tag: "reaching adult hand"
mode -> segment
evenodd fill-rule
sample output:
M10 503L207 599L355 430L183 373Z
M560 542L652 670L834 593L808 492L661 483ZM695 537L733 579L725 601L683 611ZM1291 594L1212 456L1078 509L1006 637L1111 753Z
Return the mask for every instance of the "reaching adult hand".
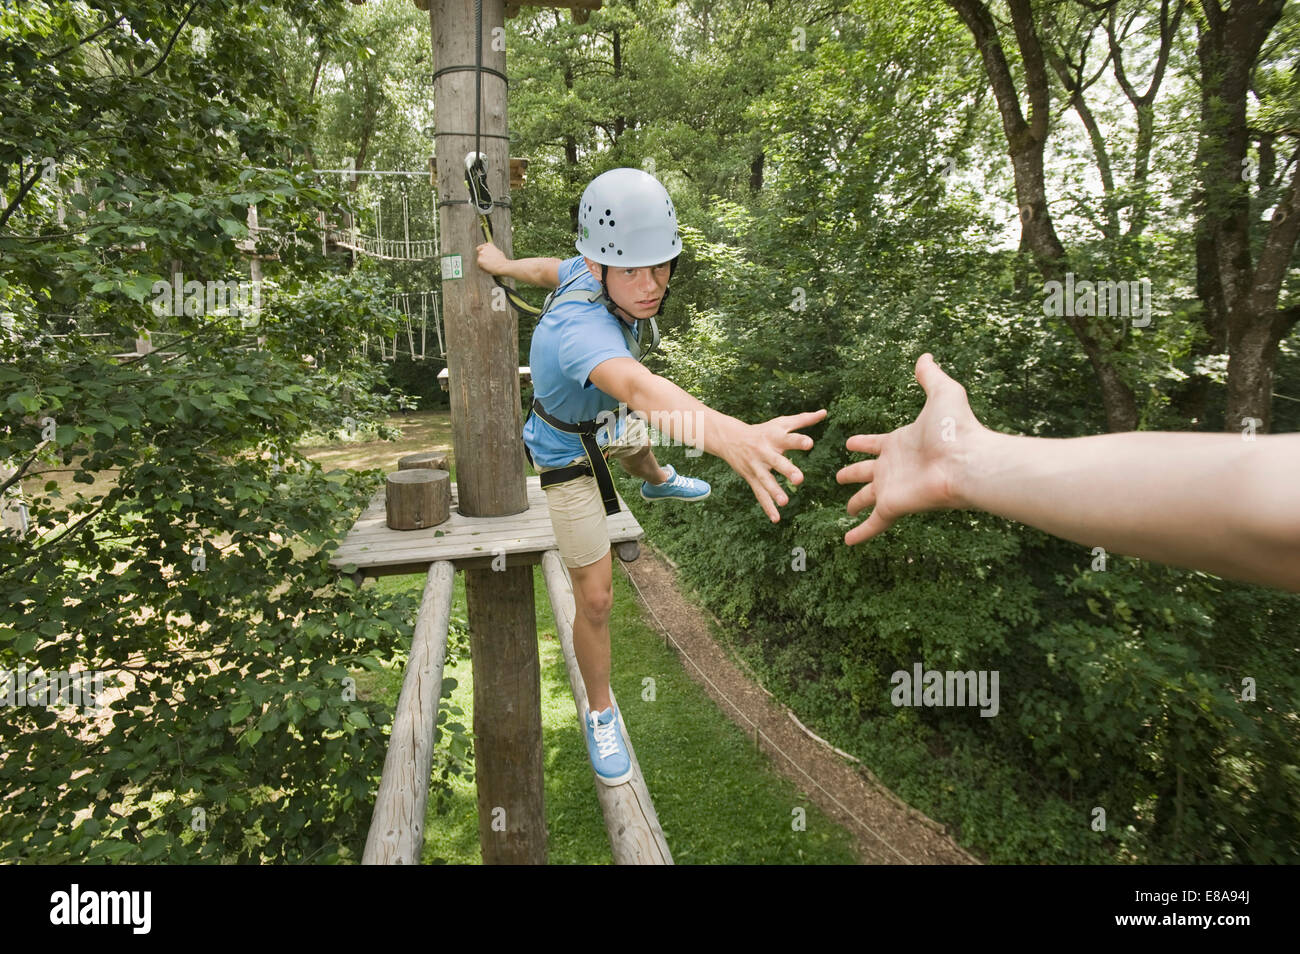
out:
M732 468L749 483L760 505L771 521L779 523L779 507L788 504L788 497L770 471L776 469L795 485L802 483L803 475L796 465L783 455L788 450L810 450L814 443L811 437L793 432L823 420L828 412L821 410L777 417L760 424L747 425L723 457Z
M942 371L928 352L919 358L914 372L928 400L916 420L887 434L856 435L846 440L847 450L876 455L876 460L861 461L842 468L836 475L839 484L865 483L848 501L847 512L853 516L872 506L869 518L845 535L845 544L853 545L882 533L900 517L913 513L962 506L956 487L961 460L984 429L971 411L965 389Z
M477 266L490 274L498 275L503 274L509 260L499 248L489 241L477 246Z

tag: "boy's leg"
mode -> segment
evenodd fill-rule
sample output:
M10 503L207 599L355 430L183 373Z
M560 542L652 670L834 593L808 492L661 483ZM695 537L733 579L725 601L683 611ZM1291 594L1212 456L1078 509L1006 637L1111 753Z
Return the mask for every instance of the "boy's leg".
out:
M607 785L623 784L631 775L631 762L614 717L609 682L611 666L609 619L612 606L612 562L606 515L595 478L588 476L547 487L548 506L560 556L570 575L574 597L573 648L586 690L585 711L582 722L589 758L598 780Z
M595 562L586 566L569 568L575 599L575 616L573 624L573 639L575 655L587 690L588 704L592 711L600 712L612 704L609 691L611 660L609 621L612 605L612 568L611 553L607 550L603 556Z
M650 436L643 420L637 416L628 420L624 433L618 441L611 444L608 453L611 460L617 459L628 473L643 479L640 491L642 498L648 500L672 499L690 501L700 501L708 498L712 490L707 482L676 473L672 465L660 466L653 453Z
M571 578L575 604L573 631L574 650L587 692L589 709L598 712L611 705L609 690L611 655L608 621L612 606L612 564L606 517L595 479L589 476L549 487L546 491L551 520L559 552ZM552 468L541 467L539 473Z
M670 475L658 463L651 448L648 444L642 451L635 454L619 458L619 462L626 472L633 476L642 478L652 484L661 484L667 480Z
M647 481L652 484L661 484L669 479L669 473L659 465L653 453L648 430L640 417L634 416L627 419L624 433L619 441L612 443L609 455L611 459L617 459L625 471L629 474Z

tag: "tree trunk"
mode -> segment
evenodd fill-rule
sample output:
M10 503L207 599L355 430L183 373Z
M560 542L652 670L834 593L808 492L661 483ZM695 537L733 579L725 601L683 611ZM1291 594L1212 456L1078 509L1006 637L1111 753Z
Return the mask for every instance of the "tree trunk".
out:
M612 47L612 57L615 85L622 83L622 62L621 33L616 28L613 32ZM612 146L617 147L626 127L626 117L618 114L615 118L614 127L614 134Z
M1197 162L1201 178L1197 235L1197 285L1204 309L1204 321L1214 343L1228 349L1228 388L1224 430L1239 431L1250 418L1258 422L1256 430L1267 431L1271 426L1273 372L1279 343L1294 322L1289 313L1278 310L1280 288L1300 232L1300 164L1288 192L1279 201L1260 247L1259 262L1254 264L1252 248L1250 176L1246 173L1249 143L1247 112L1251 76L1264 43L1281 15L1285 0L1238 1L1225 11L1213 0L1207 0L1199 27L1197 50L1202 90Z
M1268 431L1271 427L1272 395L1275 362L1281 335L1281 321L1253 315L1230 315L1228 379L1224 429L1230 431L1244 429L1252 418L1258 431Z

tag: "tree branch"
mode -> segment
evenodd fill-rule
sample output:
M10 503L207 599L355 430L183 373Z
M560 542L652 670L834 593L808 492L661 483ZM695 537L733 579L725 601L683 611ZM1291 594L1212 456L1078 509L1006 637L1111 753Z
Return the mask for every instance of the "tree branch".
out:
M23 183L12 201L0 216L0 228L1 230L43 173L43 169L38 168L31 178Z
M10 477L0 484L0 497L3 497L10 487L22 480L26 471L39 455L41 449L50 441L44 440L35 447L32 453L15 471Z
M135 78L140 79L148 76L158 69L169 56L177 38L201 0L194 0L185 13L167 43L158 61L151 67Z
M60 57L70 51L93 40L114 27L124 19L125 14L119 14L116 19L90 34L63 48L48 56L47 59L52 60Z
M1280 293L1282 281L1286 274L1300 234L1300 147L1297 148L1291 159L1296 164L1289 190L1277 204L1251 280L1252 296L1259 315L1275 309Z
M1016 88L1003 50L998 38L996 25L986 5L978 0L946 0L954 8L974 37L996 98L1003 123L1004 131L1011 143L1019 142L1027 128Z
M1031 132L1039 142L1046 140L1050 107L1050 95L1043 51L1035 27L1030 0L1009 0L1015 32L1026 72L1026 82L1030 103L1029 123Z

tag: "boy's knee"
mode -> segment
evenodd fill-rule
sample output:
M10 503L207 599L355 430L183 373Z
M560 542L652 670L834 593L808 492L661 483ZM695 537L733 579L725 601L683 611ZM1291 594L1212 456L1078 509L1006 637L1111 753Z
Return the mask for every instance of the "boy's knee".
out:
M575 589L575 600L577 612L581 613L590 622L600 624L607 621L612 610L612 579L603 583L592 581L586 582Z
M646 444L634 453L628 454L619 458L619 463L627 473L635 475L639 469L647 462L652 449L651 444Z

